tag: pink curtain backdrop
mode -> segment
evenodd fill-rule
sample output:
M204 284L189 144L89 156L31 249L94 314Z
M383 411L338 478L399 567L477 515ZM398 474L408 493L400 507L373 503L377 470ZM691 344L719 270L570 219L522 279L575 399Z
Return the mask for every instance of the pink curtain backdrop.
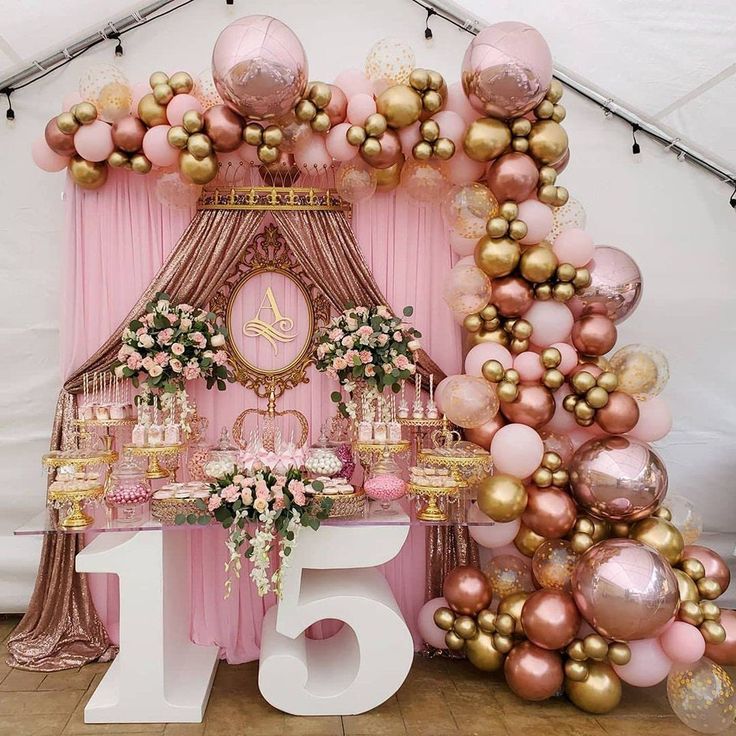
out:
M193 215L193 210L174 209L159 203L154 194L153 177L136 177L113 171L106 186L96 192L85 192L70 184L67 188L68 201L65 244L64 317L62 324L62 365L65 376L93 352L125 316L133 301L158 271ZM461 351L459 332L440 296L443 279L452 262L445 228L436 208L422 207L400 195L382 194L354 210L353 226L364 255L389 303L399 310L407 304L415 307L414 323L423 334L424 347L447 374L460 371ZM226 554L223 530L210 529L190 531L190 560L192 599L192 638L200 644L218 644L228 661L236 663L257 659L260 640L260 624L266 610L275 602L272 596L261 600L247 577L249 567L244 566L242 578L229 599L223 599ZM418 646L421 642L416 630L416 615L424 600L425 542L423 529L413 528L401 554L383 568ZM192 390L201 414L209 419L208 441L214 442L222 426L231 427L239 413L249 407L265 408L265 401L256 402L254 394L233 383L224 395L198 385ZM286 393L279 401L277 409L298 409L308 418L315 441L322 423L332 415L334 406L328 397L335 385L311 368L310 382ZM112 639L117 642L118 594L114 576L89 576L94 601Z

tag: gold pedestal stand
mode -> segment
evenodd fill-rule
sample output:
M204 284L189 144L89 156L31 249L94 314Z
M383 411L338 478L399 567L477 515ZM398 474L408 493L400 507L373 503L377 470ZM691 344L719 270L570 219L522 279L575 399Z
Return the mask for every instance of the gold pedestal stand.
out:
M445 498L448 502L456 501L459 497L461 486L444 487L423 485L412 483L408 483L408 495L424 500L426 504L418 510L416 515L418 520L430 522L443 522L449 519L447 512L440 508L438 501Z
M490 454L467 455L463 456L448 454L443 454L433 450L422 450L417 457L418 464L435 467L441 467L447 469L457 483L463 486L473 486L491 473L493 467Z
M361 465L365 468L374 464L382 457L386 455L397 455L405 453L410 450L410 442L406 440L401 440L400 442L392 443L386 443L364 442L356 441L353 446L358 455Z
M82 509L82 504L88 501L99 500L103 495L103 488L100 486L94 489L75 491L48 491L48 497L51 501L55 501L61 503L69 503L71 506L70 511L64 519L60 522L62 527L69 529L75 529L87 527L95 520Z
M443 426L444 419L440 417L432 419L427 418L417 419L407 417L396 420L403 426L409 429L410 438L413 445L413 451L414 461L418 458L420 453L423 449L425 440L435 431Z
M78 419L73 421L79 428L79 433L80 439L85 440L91 438L91 434L88 430L89 427L103 427L105 432L101 435L104 442L106 452L115 452L115 437L111 430L118 427L133 426L137 420L130 418L123 419Z
M145 475L146 479L160 479L170 477L175 483L178 466L178 457L184 448L184 444L181 443L173 445L145 446L124 445L124 453L134 456L140 456L148 458L148 464ZM161 466L159 459L173 455L177 460L177 464L174 468L170 469Z

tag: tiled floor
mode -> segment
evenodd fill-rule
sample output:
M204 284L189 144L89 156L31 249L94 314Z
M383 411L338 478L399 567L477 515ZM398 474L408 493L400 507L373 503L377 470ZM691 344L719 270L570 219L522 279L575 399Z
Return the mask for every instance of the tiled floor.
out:
M84 725L83 708L108 665L91 664L78 670L46 674L14 670L5 665L6 640L18 619L0 619L0 736L69 736L107 734L162 734L166 736L446 736L669 736L695 735L671 714L663 688L626 689L621 707L610 716L592 717L582 713L562 698L536 704L522 701L509 691L500 675L485 675L463 661L417 658L406 682L393 698L375 710L361 716L305 718L287 716L270 707L259 695L257 684L257 663L235 666L219 665L204 724L172 724Z

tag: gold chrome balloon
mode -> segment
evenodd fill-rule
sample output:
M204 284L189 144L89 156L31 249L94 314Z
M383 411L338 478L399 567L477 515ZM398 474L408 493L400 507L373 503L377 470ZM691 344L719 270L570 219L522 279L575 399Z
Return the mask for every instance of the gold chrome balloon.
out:
M514 640L512 636L495 633L493 636L493 642L496 649L500 652L504 654L508 653L514 647Z
M170 145L176 148L181 149L186 148L189 137L189 133L181 126L172 126L167 133L167 140Z
M203 133L197 133L192 135L188 138L186 147L189 153L197 159L200 160L205 158L211 155L213 150L211 141L207 135Z
M400 182L401 171L405 160L402 155L399 161L387 168L375 170L376 182L376 187L377 191L390 191L398 187Z
M577 661L572 659L570 659L565 662L564 669L566 677L570 680L577 682L584 681L588 676L588 665L584 662Z
M274 146L270 146L264 143L258 146L257 153L259 160L266 164L270 164L275 162L279 159L280 153L278 148Z
M82 188L92 190L101 187L106 181L108 173L108 166L106 162L91 162L84 159L78 155L73 155L67 166L71 177L74 182Z
M570 544L573 551L578 554L581 554L589 549L593 546L594 542L593 538L589 535L581 532L575 532L570 538Z
M564 91L563 85L560 81L556 79L552 79L549 89L546 95L546 99L550 100L551 102L556 103L562 98Z
M125 166L129 163L129 159L127 154L119 150L115 150L109 155L107 159L107 163L112 167L117 168L121 168Z
M169 81L169 77L164 72L158 71L151 74L149 78L149 84L152 90L156 86L160 84L167 84Z
M711 601L705 600L700 602L699 606L705 620L720 621L721 617L721 611L719 606Z
M621 681L609 664L602 662L589 662L587 666L588 670L588 677L581 681L575 681L569 678L565 682L565 691L572 702L583 711L594 714L604 714L610 712L619 705L622 695Z
M429 90L422 95L422 101L423 109L431 114L439 111L442 106L442 97L440 93L434 90Z
M713 578L707 576L700 579L695 583L702 598L709 600L713 600L719 597L723 592L721 585Z
M629 537L655 549L672 565L677 564L681 559L684 547L684 540L678 529L668 521L655 517L649 517L633 524L629 532Z
M448 631L445 635L445 641L447 648L453 651L461 651L465 646L466 642L453 631Z
M594 660L601 661L606 658L608 651L608 645L604 638L596 634L590 634L583 639L583 649L587 656Z
M475 264L491 278L496 278L508 275L513 272L519 262L521 255L519 244L512 239L508 238L493 239L485 235L478 242L475 249Z
M521 622L521 613L525 602L529 594L525 592L519 592L505 596L499 604L497 614L509 614L514 618L515 622L514 634L517 636L523 636L524 632Z
M257 123L251 122L246 125L243 131L243 138L248 145L257 146L263 143L263 127Z
M542 120L533 124L528 137L529 151L536 160L543 164L550 164L559 160L568 149L568 138L566 132L558 123L551 120Z
M588 656L584 648L583 641L579 639L576 639L569 644L566 650L567 655L574 660L582 662L588 659Z
M532 557L537 548L545 541L544 537L537 534L527 527L522 523L520 528L514 540L514 544L521 553L528 557Z
M418 120L422 112L422 98L416 90L407 85L393 85L377 96L376 103L377 112L385 117L389 126L393 128L402 128L410 125Z
M477 504L481 511L495 521L505 523L520 517L527 505L527 493L523 484L519 479L509 475L499 474L484 479L476 485L477 497Z
M185 150L180 153L179 160L179 169L183 177L191 183L203 185L214 179L218 172L218 164L216 156L213 154L202 159L196 159L189 151Z
M353 125L346 131L346 138L349 143L354 146L359 146L367 139L366 131L362 127Z
M385 117L379 113L370 114L366 119L363 127L369 136L381 136L387 129L387 122Z
M725 628L718 622L711 620L706 620L700 625L699 629L706 642L710 644L720 644L725 641L727 634Z
M441 629L447 631L451 630L456 617L456 615L449 607L440 607L435 612L433 618L436 625Z
M680 563L680 567L685 574L689 576L692 580L696 582L700 579L705 576L705 567L700 560L693 558L685 558Z
M196 110L191 110L184 113L182 120L182 124L184 128L188 133L193 134L201 131L204 126L204 121L202 115Z
M318 111L310 123L312 130L318 133L323 133L328 131L331 127L331 123L329 115L324 111Z
M283 141L283 133L280 127L276 125L269 125L262 131L262 141L266 146L279 147Z
M425 141L432 142L436 141L440 135L440 128L436 121L430 119L424 122L420 126L420 134Z
M141 174L146 174L150 172L152 168L152 162L142 153L136 153L131 156L129 160L131 169L136 173Z
M496 614L487 609L483 609L476 616L477 623L480 628L487 633L495 633L495 624Z
M627 664L631 659L631 651L628 645L622 642L613 642L608 647L607 659L610 663L621 666Z
M187 94L191 92L194 86L193 78L187 72L177 72L169 78L168 83L175 94Z
M328 106L332 97L332 93L329 85L323 82L313 82L308 90L307 97L314 103L317 108L322 109Z
M699 605L693 601L682 601L677 613L678 619L695 626L699 626L704 622L704 617Z
M526 249L520 258L520 271L522 276L528 281L535 283L541 283L546 281L551 278L558 266L558 260L554 253L550 248L540 245L534 245Z
M381 153L382 147L380 141L376 138L372 137L368 137L363 143L360 148L361 153L366 157L369 158L379 155Z
M98 115L95 105L89 102L80 102L74 106L73 111L74 116L78 122L84 125L90 124L96 120Z
M463 615L456 618L453 625L453 630L462 638L466 640L475 636L478 630L475 619L471 616Z
M674 572L677 578L680 601L691 601L696 603L701 599L695 582L685 573L681 570L675 569Z
M171 88L169 84L164 83L155 86L152 93L155 100L159 105L166 105L173 99L174 93L173 89Z
M442 137L433 142L432 150L436 157L442 160L449 160L455 154L455 144L451 139Z
M80 128L80 123L71 112L65 112L56 117L57 126L62 133L69 135L73 134Z
M468 125L463 142L464 152L473 160L487 162L497 157L507 149L511 142L511 133L507 125L501 121L493 118L481 118Z
M465 641L465 652L468 659L472 665L483 671L494 671L500 669L503 663L504 655L495 648L492 635L484 633L483 631L478 631L477 635L473 638Z
M496 615L495 625L496 631L503 636L509 636L515 631L515 621L514 617L507 613L500 613Z
M138 106L138 117L149 127L153 127L159 125L167 124L166 108L157 102L152 92L143 96L140 100Z

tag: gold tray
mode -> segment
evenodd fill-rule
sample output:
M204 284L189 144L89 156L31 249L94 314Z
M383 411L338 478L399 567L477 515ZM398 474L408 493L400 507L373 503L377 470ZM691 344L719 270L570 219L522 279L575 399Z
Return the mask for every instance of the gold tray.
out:
M42 461L45 466L51 468L58 468L66 465L70 465L84 467L88 465L101 464L112 465L118 460L118 454L115 452L102 451L97 453L92 453L83 456L65 457L59 454L49 453L42 456Z
M60 522L62 527L67 528L82 528L91 524L95 520L82 510L82 504L87 501L97 500L102 498L103 494L103 486L90 489L74 491L54 490L48 490L48 499L52 501L57 501L61 503L71 503L71 508L69 514Z
M173 498L159 499L151 498L151 517L166 525L175 525L175 520L177 515L182 514L186 515L193 514L198 516L211 515L209 511L204 511L196 506L197 499L191 498Z
M430 450L422 450L417 456L417 465L426 465L446 468L457 482L462 485L471 486L491 474L493 465L490 453L471 455L442 455Z
M136 419L132 418L125 418L121 419L75 419L74 423L81 426L89 426L112 427L133 425L136 423Z
M134 456L142 456L148 458L148 465L146 471L146 478L151 479L158 479L170 477L175 474L175 470L173 471L162 467L159 462L159 456L163 457L173 455L178 455L184 450L185 446L183 443L172 445L146 446L140 446L129 444L124 446L124 452Z
M453 500L460 495L461 485L451 486L429 486L410 482L407 485L407 494L427 501L417 512L417 520L433 522L447 521L449 517L446 511L439 507L438 501L441 499Z
M310 494L313 501L317 504L326 498L333 499L333 504L329 512L329 518L341 518L357 516L363 516L365 508L366 496L364 489L360 489L350 494L326 494L320 493Z

